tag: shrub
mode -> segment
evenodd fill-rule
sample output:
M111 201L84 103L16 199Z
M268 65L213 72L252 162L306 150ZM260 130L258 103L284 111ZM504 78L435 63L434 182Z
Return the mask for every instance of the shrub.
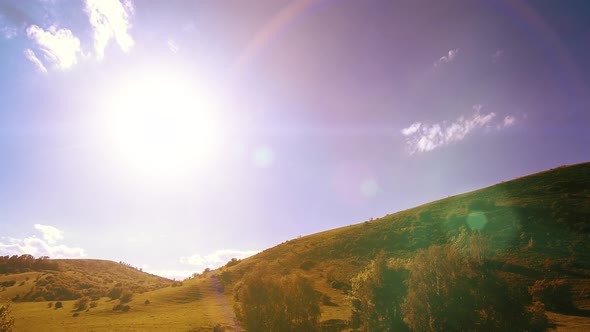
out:
M149 305L151 303L149 299L146 299L144 303L145 305Z
M126 291L120 297L120 303L127 303L131 301L133 296L134 295L130 292Z
M111 300L115 300L120 298L121 294L123 293L123 289L121 288L116 287L111 290L108 295Z
M233 275L231 271L224 271L220 273L220 278L223 284L226 285L231 283L233 279Z
M130 310L130 306L128 305L127 305L118 304L113 307L113 311L117 311L128 312Z
M226 267L230 267L236 265L240 262L240 260L236 258L231 258L230 261L227 262L225 266Z
M307 271L311 269L316 264L312 261L304 261L300 266L301 269Z
M352 327L356 328L360 328L360 331L406 331L407 327L402 318L402 312L401 307L408 289L404 281L408 273L404 265L400 262L394 266L390 266L382 251L375 260L371 261L367 267L352 279L352 287L350 299L352 303L352 312L351 319Z
M14 323L14 318L12 315L12 311L9 303L5 303L0 306L0 331L5 332L9 332L13 331Z
M48 308L52 308L53 306L53 302L49 302L47 306Z
M80 313L76 312L74 313L73 313L72 317L77 317L80 315L78 314Z
M90 301L89 297L83 297L79 299L74 303L74 307L76 311L80 311L85 310L88 306L89 301Z
M553 327L547 316L546 316L544 304L536 300L530 310L531 317L530 324L530 331L544 331L552 327Z
M93 308L97 307L98 303L97 301L91 301L89 305L89 308Z
M533 301L538 301L543 303L547 309L555 311L567 311L575 309L575 306L573 302L573 297L571 285L564 279L560 279L550 280L545 279L536 281L529 289L529 292L533 299Z
M63 305L61 301L57 301L55 304L55 309L58 309L63 307Z
M16 284L16 280L12 280L8 281L4 281L0 283L0 286L5 287L10 287Z
M256 271L245 276L241 285L237 287L236 298L239 302L236 306L236 312L244 327L249 331L305 331L310 332L318 330L320 313L319 298L308 279L295 275L284 276L279 278L269 276L268 271L263 268L257 268Z

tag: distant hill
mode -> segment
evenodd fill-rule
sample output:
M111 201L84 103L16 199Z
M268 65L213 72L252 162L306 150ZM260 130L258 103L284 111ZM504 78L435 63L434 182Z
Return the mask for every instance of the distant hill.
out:
M0 270L6 273L0 275L0 297L9 298L15 301L38 301L69 300L79 298L83 296L98 297L107 296L112 289L119 288L135 292L146 292L171 285L173 281L168 279L143 272L128 265L105 260L83 259L51 259L45 258L35 259L29 255L0 258Z

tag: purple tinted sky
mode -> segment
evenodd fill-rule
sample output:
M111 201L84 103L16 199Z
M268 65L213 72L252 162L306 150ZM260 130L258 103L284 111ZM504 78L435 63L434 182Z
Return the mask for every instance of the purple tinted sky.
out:
M590 159L590 7L586 1L270 1L192 1L132 2L102 1L121 11L97 10L114 22L123 21L123 27L92 25L88 17L94 1L0 1L0 254L30 253L38 256L103 258L126 262L166 276L183 276L274 245L291 238L362 221L541 170ZM217 159L180 178L156 182L123 169L123 165L108 159L100 148L103 132L93 121L106 111L99 106L115 95L104 92L131 74L158 75L157 67L178 71L203 85L214 86L224 103L220 117L231 125ZM122 34L121 39L107 38L102 60L94 33L99 30ZM77 52L62 51L68 48L66 30L81 43ZM44 44L43 36L60 36L53 44Z

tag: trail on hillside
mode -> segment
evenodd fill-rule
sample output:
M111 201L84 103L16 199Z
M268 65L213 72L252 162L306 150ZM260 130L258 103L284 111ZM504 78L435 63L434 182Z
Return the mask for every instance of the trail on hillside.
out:
M243 332L243 330L240 325L230 303L228 302L225 294L223 286L217 273L216 273L206 278L207 282L207 292L214 298L216 303L218 303L218 307L222 310L224 315L228 320L233 322L233 326L224 326L224 328L230 328L234 331Z

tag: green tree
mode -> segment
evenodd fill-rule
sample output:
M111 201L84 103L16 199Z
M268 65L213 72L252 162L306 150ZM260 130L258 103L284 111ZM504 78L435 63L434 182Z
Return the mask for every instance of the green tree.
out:
M398 260L391 260L388 262L383 252L381 252L376 259L372 260L365 269L352 279L352 288L350 296L352 307L351 323L354 328L367 332L380 331L402 331L407 330L407 325L403 322L402 315L401 305L406 294L407 288L404 282L407 277L407 271L405 267L405 262Z
M259 268L244 277L242 284L236 286L236 298L239 302L236 306L236 313L243 325L249 332L268 331L303 332L308 331L312 332L318 330L320 312L318 295L313 288L309 280L298 275L289 275L278 278L269 276L268 269Z
M455 245L434 245L425 250L419 250L409 266L408 293L402 306L405 321L412 330L421 331L507 331L544 331L547 327L540 324L535 324L544 313L537 308L534 314L526 310L524 298L512 290L506 282L488 267L481 255L465 255L465 253L476 253L480 250L457 250ZM466 241L473 243L480 245L477 241Z
M13 331L14 323L14 317L13 317L11 308L9 303L5 303L0 306L0 332L9 332Z

